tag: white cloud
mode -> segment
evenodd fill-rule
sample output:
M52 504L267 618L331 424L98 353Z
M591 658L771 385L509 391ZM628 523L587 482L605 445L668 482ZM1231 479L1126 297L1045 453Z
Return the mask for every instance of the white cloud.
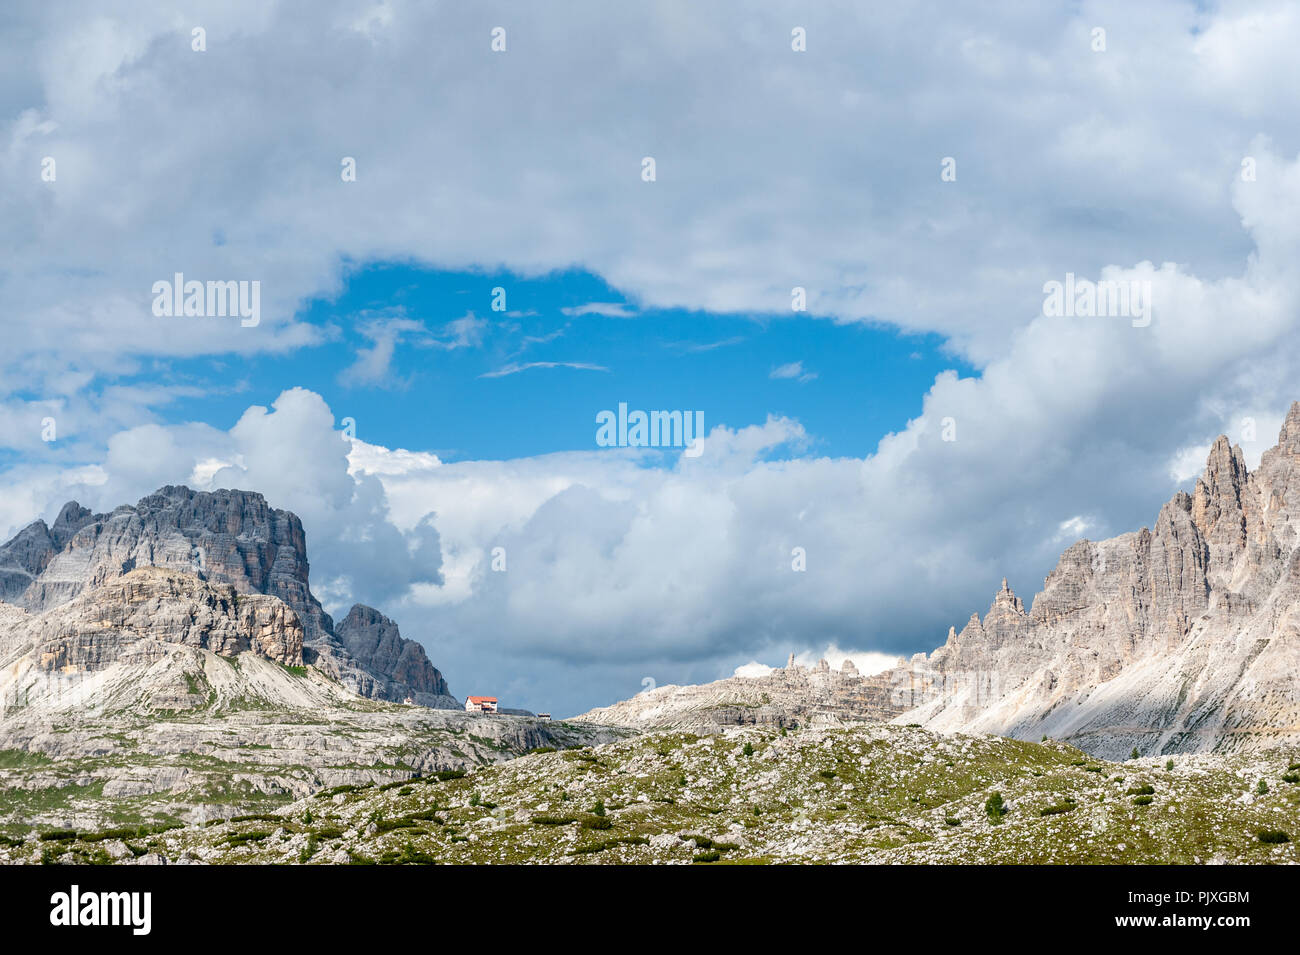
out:
M802 361L796 361L773 368L769 374L769 378L774 380L789 379L797 379L801 384L818 378L815 372L805 372Z
M590 315L595 315L614 318L622 318L633 317L636 313L632 307L622 303L593 302L579 306L562 308L561 312L567 316L576 317Z
M1073 542L1084 537L1094 525L1092 519L1077 515L1061 522L1054 539L1058 542ZM1206 455L1202 455L1197 470L1187 477L1198 475L1204 468ZM1188 478L1180 478L1178 482L1183 483Z
M371 347L358 349L355 363L339 375L340 381L349 384L378 385L392 387L405 384L392 373L391 364L398 345L405 334L424 332L424 324L410 319L392 317L365 321L360 327L361 333L372 342Z
M549 361L535 361L524 363L509 363L495 370L481 374L479 378L494 378L507 376L534 369L546 369L563 368L579 370L608 372L608 367L586 362Z
M394 260L537 275L581 263L643 309L665 306L789 316L790 288L806 287L812 313L942 333L978 365L999 357L1038 304L1045 279L1147 258L1194 263L1210 279L1233 273L1248 248L1224 184L1262 129L1290 151L1300 11L1266 1L1213 9L1181 4L966 10L924 0L892 9L739 4L612 4L578 0L561 14L513 5L355 4L323 0L306 15L294 4L246 1L202 5L184 17L163 3L20 8L0 38L0 178L0 234L9 346L0 360L9 389L64 395L55 381L71 367L107 376L135 357L279 351L322 341L323 332L293 319L302 303L337 291L351 263ZM150 284L179 270L194 278L262 279L262 324L153 318L148 309ZM495 11L511 24L510 52L491 54L483 27ZM1111 43L1102 56L1087 49L1089 24L1105 20ZM231 117L217 150L195 116ZM789 51L791 17L809 29L808 53ZM190 50L191 20L205 21L208 53ZM593 301L576 310L626 316L629 306ZM942 157L958 158L958 180L939 182ZM640 159L656 156L658 181L640 181ZM362 373L382 376L385 347L377 347ZM42 157L58 160L57 182L39 180ZM357 159L357 181L340 180L341 157ZM606 41L572 43L575 29Z

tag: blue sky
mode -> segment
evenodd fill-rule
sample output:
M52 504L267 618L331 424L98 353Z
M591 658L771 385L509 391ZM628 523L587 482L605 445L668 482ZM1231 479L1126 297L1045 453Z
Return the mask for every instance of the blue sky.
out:
M571 270L526 279L507 273L447 272L402 265L374 265L350 271L341 294L307 304L298 319L329 330L334 340L285 355L201 358L174 364L174 379L205 385L229 381L237 387L168 405L165 421L201 421L228 428L250 404L270 404L288 381L323 395L339 417L355 418L359 436L371 443L433 451L446 460L523 457L557 451L590 450L595 446L595 414L625 401L630 408L703 410L706 426L762 424L769 414L802 421L811 438L809 450L825 456L860 456L921 411L921 395L942 369L975 373L935 335L904 334L881 323L842 324L804 314L716 314L669 309L640 310L595 275ZM372 342L360 329L366 322L405 319L421 327L401 332L381 375L361 381L348 371ZM445 326L469 316L485 322L475 347L438 347L455 337ZM494 288L505 288L507 312L491 310ZM610 305L622 307L628 317L611 317Z

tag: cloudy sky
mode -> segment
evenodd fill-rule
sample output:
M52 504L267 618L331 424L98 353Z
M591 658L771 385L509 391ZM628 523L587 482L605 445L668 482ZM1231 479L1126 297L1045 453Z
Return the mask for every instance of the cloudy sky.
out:
M1163 500L1193 481L1216 434L1226 432L1254 465L1300 390L1300 124L1300 9L1289 3L894 4L283 2L6 4L0 12L0 483L0 534L73 500L105 510L169 483L256 489L305 520L317 593L335 613L357 600L379 606L426 646L456 693L492 692L512 704L566 714L629 696L648 684L716 679L740 665L836 649L870 658L931 648L989 600L1003 575L1028 600L1066 545L1149 525ZM619 407L700 413L707 436L697 454L598 443L596 416ZM1067 278L1150 283L1152 321L1044 313L1044 285ZM259 282L259 318L155 315L153 285L179 273L189 280Z

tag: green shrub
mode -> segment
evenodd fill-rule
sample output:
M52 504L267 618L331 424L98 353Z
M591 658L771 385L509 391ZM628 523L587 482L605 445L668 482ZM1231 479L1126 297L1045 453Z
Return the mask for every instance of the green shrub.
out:
M692 859L692 863L712 863L720 860L721 856L718 851L713 850L694 855Z
M987 815L991 822L996 823L1001 821L1008 811L1003 798L1000 792L994 792L988 799L985 804L985 810Z
M612 821L608 818L604 816L590 816L583 819L580 824L581 828L591 830L606 830L612 828Z
M1269 790L1266 780L1261 779L1258 783L1256 791L1258 795L1266 795Z
M602 817L605 816L606 812L605 806L602 799L598 799L593 807L591 811L596 816Z
M299 862L304 864L308 862L318 849L318 838L316 832L309 832L306 844L299 854Z
M1129 759L1139 759L1139 754L1138 750L1135 745L1132 750Z
M957 817L950 816L945 818L945 824L950 827L962 826L962 820Z
M744 756L748 757L753 755L754 751L753 747L751 743L747 741L742 748L742 752Z
M1071 799L1044 808L1040 810L1040 816L1044 817L1049 816L1067 813L1077 808L1077 804Z
M1168 759L1165 765L1165 769L1168 771L1172 771L1174 768L1174 759Z
M439 860L415 848L411 844L406 844L398 851L392 850L385 852L379 857L378 862L385 865L405 865L412 864L425 865L436 864Z
M1300 783L1300 774L1294 773L1289 773L1282 776L1282 780L1288 783L1295 784Z
M76 830L70 829L57 829L47 831L40 834L39 839L42 841L67 841L77 839L77 834Z
M365 787L359 785L347 784L322 790L315 794L318 797L330 797L337 795L355 792Z
M575 817L544 814L532 816L530 821L535 825L556 826L560 826L569 825L577 821Z
M1154 795L1155 791L1153 786L1148 783L1143 785L1129 788L1126 792L1127 795Z
M1263 830L1258 833L1258 838L1261 843L1272 844L1281 844L1290 842L1289 836L1286 832L1279 830Z
M1150 805L1153 801L1153 796L1149 795L1141 795L1135 797L1133 800L1133 804L1137 806L1143 806Z

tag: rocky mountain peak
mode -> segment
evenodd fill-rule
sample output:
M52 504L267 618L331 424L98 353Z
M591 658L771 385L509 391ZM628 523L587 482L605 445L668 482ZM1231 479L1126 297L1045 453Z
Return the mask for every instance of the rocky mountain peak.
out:
M450 691L442 675L429 661L424 649L419 643L403 639L396 623L375 609L361 604L355 604L334 631L354 660L370 672L387 674L395 685L402 688L417 704L434 697L450 698Z
M200 492L181 485L167 485L141 499L135 506L121 506L106 514L94 514L74 501L64 505L52 528L37 520L0 547L0 599L37 614L68 603L84 593L146 566L186 573L206 582L228 585L239 594L262 594L278 598L296 615L304 634L303 658L360 695L399 702L409 696L426 705L452 708L457 702L446 694L446 685L419 645L401 638L393 622L384 617L382 650L371 649L364 664L354 658L310 588L306 536L301 521L293 512L272 508L261 493L234 489Z
M1300 400L1291 404L1279 434L1278 448L1290 455L1300 455Z
M52 542L56 549L62 549L73 536L85 526L95 520L92 512L75 501L70 501L64 505L60 511L50 532Z

